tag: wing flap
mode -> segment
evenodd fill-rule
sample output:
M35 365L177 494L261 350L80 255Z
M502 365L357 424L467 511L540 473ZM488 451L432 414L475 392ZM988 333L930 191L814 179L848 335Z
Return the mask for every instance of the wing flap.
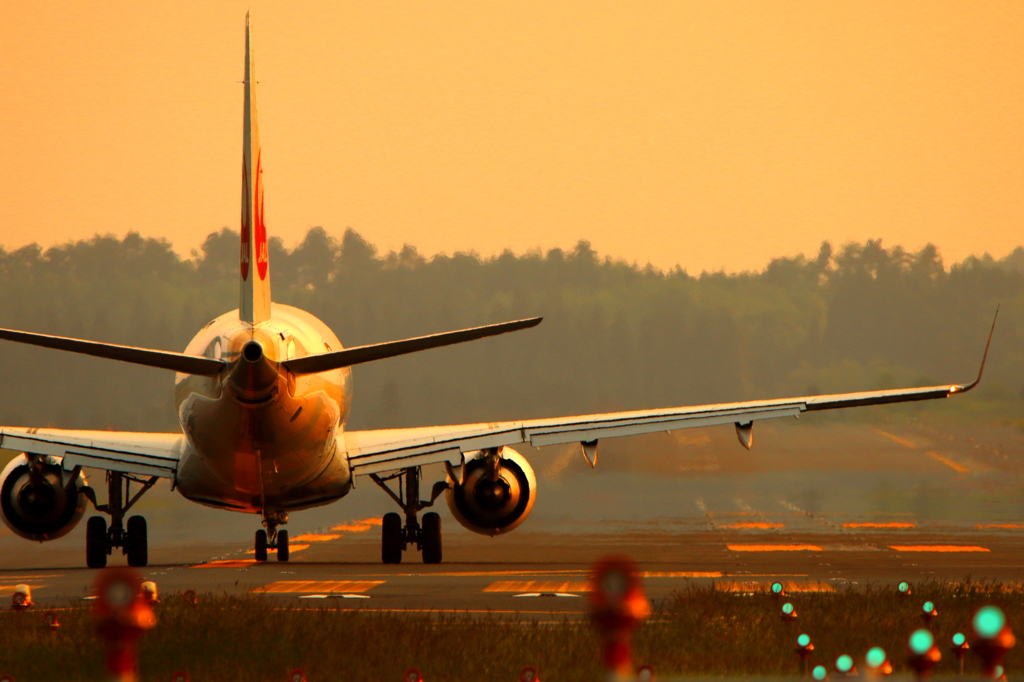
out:
M173 478L179 460L185 445L184 437L180 434L173 434L10 428L0 428L0 448L63 458L63 468L70 470L79 465L87 467L153 476Z

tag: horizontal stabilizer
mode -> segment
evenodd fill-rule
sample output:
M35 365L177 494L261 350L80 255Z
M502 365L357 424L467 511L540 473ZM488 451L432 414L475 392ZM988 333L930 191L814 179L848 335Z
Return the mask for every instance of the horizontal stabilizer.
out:
M537 326L544 318L537 317L527 319L490 325L391 342L362 346L328 353L287 360L281 364L294 374L308 374L329 371L362 363L479 339Z
M0 329L0 339L116 360L189 374L212 376L217 375L226 365L225 361L173 352L139 348L14 330Z

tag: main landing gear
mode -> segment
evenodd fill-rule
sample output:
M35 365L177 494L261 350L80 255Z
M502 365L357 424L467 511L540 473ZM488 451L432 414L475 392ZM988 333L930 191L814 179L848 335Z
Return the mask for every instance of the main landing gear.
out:
M405 515L404 528L399 513L388 513L383 517L382 532L382 561L386 564L397 564L401 562L403 551L413 542L421 552L423 562L427 564L441 563L442 557L441 518L435 511L424 514L421 526L417 519L418 512L433 505L434 501L449 487L447 481L440 481L434 484L429 502L420 501L419 488L422 473L420 467L410 467L382 478L376 474L370 474L371 479L384 490L402 509ZM394 492L386 483L394 479L398 480L398 494Z
M276 526L286 524L289 516L281 510L271 515L264 516L263 524L267 529L257 531L255 538L255 560L261 562L268 560L268 549L276 549L278 561L285 562L289 560L289 538L287 530L278 530Z
M88 519L86 537L87 567L92 568L106 567L107 559L115 547L121 547L130 567L145 567L148 562L148 544L146 519L141 516L132 516L127 519L127 529L122 524L125 514L159 479L155 476L145 480L121 472L107 471L108 501L107 505L97 505L95 495L90 489L87 494L97 511L110 515L109 529L104 516L93 516ZM130 491L131 481L143 486L132 496Z

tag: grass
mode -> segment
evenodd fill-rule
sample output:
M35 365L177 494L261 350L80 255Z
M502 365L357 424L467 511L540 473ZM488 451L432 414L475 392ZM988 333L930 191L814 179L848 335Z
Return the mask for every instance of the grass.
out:
M427 681L513 682L524 665L537 667L543 680L576 681L601 679L598 644L588 622L543 622L496 616L335 611L262 596L201 596L199 604L187 607L177 595L167 595L157 609L159 623L139 642L141 681L167 681L175 670L187 670L194 682L284 682L289 669L304 668L309 682L401 680L406 667L419 667ZM797 633L809 632L816 647L810 663L831 666L838 654L849 653L860 664L868 647L880 645L889 653L896 672L904 671L908 633L921 626L919 613L924 600L935 601L939 614L932 627L944 655L936 674L956 674L955 660L949 652L950 637L957 629L967 633L973 609L991 602L1003 607L1011 624L1024 622L1024 588L966 581L962 583L915 585L913 597L898 598L890 587L789 596L800 616L795 624L784 624L778 616L781 603L766 595L737 596L700 585L675 595L635 632L635 662L653 664L661 680L671 676L796 675L800 666L793 650ZM90 608L78 602L58 612L61 625L55 637L42 623L42 610L0 614L0 673L11 673L19 682L104 680L102 646L95 636ZM978 671L977 657L968 655L967 671ZM1006 669L1014 672L1017 655L1011 652Z

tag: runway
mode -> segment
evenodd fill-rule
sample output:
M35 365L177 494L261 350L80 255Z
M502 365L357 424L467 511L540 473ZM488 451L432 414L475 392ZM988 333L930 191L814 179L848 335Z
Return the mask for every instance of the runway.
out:
M764 590L777 580L796 598L802 593L931 580L994 579L1006 582L1024 581L1024 544L1015 529L956 532L947 528L886 530L857 528L844 532L782 533L760 530L710 530L686 535L657 533L576 537L571 542L544 534L527 534L504 544L485 561L471 562L457 559L470 549L458 537L449 550L456 560L438 565L424 566L414 550L406 552L406 563L389 566L367 561L345 561L334 555L376 547L376 533L339 547L331 541L311 542L288 562L256 563L245 550L222 551L198 562L152 565L140 571L167 595L191 589L199 593L259 593L284 602L345 609L367 609L582 615L586 613L587 576L593 561L610 553L627 554L639 563L648 595L655 604L694 584L713 584L719 589L742 594ZM57 606L89 596L97 571L67 565L63 567L0 571L0 595L10 594L17 583L31 584L38 605ZM123 557L115 557L110 565L124 564ZM518 555L518 561L493 555Z

